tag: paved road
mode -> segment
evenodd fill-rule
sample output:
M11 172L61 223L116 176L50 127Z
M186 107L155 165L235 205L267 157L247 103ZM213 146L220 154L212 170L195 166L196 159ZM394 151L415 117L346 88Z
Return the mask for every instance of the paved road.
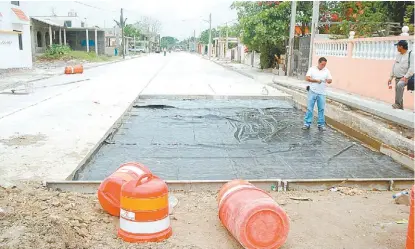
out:
M198 95L215 97L234 96L261 96L265 94L270 97L285 98L289 96L222 67L197 56L184 53L172 53L165 57L159 54L135 59L88 70L82 75L67 75L55 77L35 83L35 93L28 95L20 95L0 94L0 178L11 179L64 179L73 172L76 168L104 137L107 132L139 95Z

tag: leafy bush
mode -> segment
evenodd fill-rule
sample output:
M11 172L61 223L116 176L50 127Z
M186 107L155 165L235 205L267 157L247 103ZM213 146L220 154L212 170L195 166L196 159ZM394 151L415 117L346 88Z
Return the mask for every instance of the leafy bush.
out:
M275 57L276 55L279 56L282 54L283 50L281 47L282 46L277 46L267 43L269 44L262 44L260 51L260 65L261 69L274 68L276 64L276 61Z
M98 55L94 52L76 51L72 50L69 46L54 44L51 47L46 50L44 54L38 57L41 60L65 60L63 61L72 60L78 60L92 62L98 62L107 61L111 60L111 58L107 56L103 55Z
M112 58L104 55L98 55L94 52L88 52L90 53L83 51L70 51L70 53L66 56L64 57L68 57L70 59L82 60L92 62L98 62L107 61L111 59Z
M54 44L48 48L45 53L45 57L54 58L59 58L64 56L70 53L71 51L70 47L65 45L62 45Z

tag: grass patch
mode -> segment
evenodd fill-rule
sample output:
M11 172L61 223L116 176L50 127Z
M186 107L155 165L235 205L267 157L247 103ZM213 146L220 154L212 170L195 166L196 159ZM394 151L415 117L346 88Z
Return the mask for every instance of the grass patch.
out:
M71 50L68 46L60 45L53 45L49 48L48 48L44 54L38 57L38 59L43 60L62 60L66 61L73 60L79 60L91 62L103 62L112 60L116 59L115 57L111 57L104 55L98 55L94 52L77 51Z
M72 58L70 59L85 60L91 62L100 62L109 61L116 58L114 58L104 55L98 55L94 52L89 52L89 53L82 51L70 51L67 55L67 57Z

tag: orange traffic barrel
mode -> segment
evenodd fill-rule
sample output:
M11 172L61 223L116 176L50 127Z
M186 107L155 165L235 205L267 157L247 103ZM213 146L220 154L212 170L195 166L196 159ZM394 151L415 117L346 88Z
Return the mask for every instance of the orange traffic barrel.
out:
M66 66L65 69L65 74L79 74L83 73L83 66L81 65L78 65L74 66Z
M149 169L143 165L139 163L134 162L130 162L121 165L116 171L105 179L100 185L98 189L98 198L102 208L112 215L116 216L120 216L120 200L121 188L124 183L140 178L142 175L146 174L151 173Z
M414 232L415 234L414 227L414 223L415 215L414 217L415 207L414 202L415 188L415 184L412 188L410 195L410 213L408 225L407 238L406 245L406 249L414 249L415 240L414 237Z
M150 173L142 175L139 179L130 181L122 186L121 192L120 223L118 234L124 241L135 243L136 242L158 242L169 238L172 234L172 230L170 224L168 194L168 188L165 182L159 178Z
M246 181L242 180L234 180L225 184L221 189L218 196L219 210L219 217L222 223L241 245L247 249L276 249L281 247L285 242L287 238L289 230L289 219L283 209L279 207L269 194Z

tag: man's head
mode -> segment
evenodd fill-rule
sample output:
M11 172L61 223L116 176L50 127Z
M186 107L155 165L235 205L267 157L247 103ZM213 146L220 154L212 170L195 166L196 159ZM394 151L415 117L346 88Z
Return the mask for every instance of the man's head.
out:
M399 52L403 54L408 50L408 45L407 41L404 40L400 40L399 42L395 44L397 47L398 52Z
M318 67L321 71L324 67L325 69L325 67L327 63L327 59L325 57L321 57L322 58L319 58L318 63Z

